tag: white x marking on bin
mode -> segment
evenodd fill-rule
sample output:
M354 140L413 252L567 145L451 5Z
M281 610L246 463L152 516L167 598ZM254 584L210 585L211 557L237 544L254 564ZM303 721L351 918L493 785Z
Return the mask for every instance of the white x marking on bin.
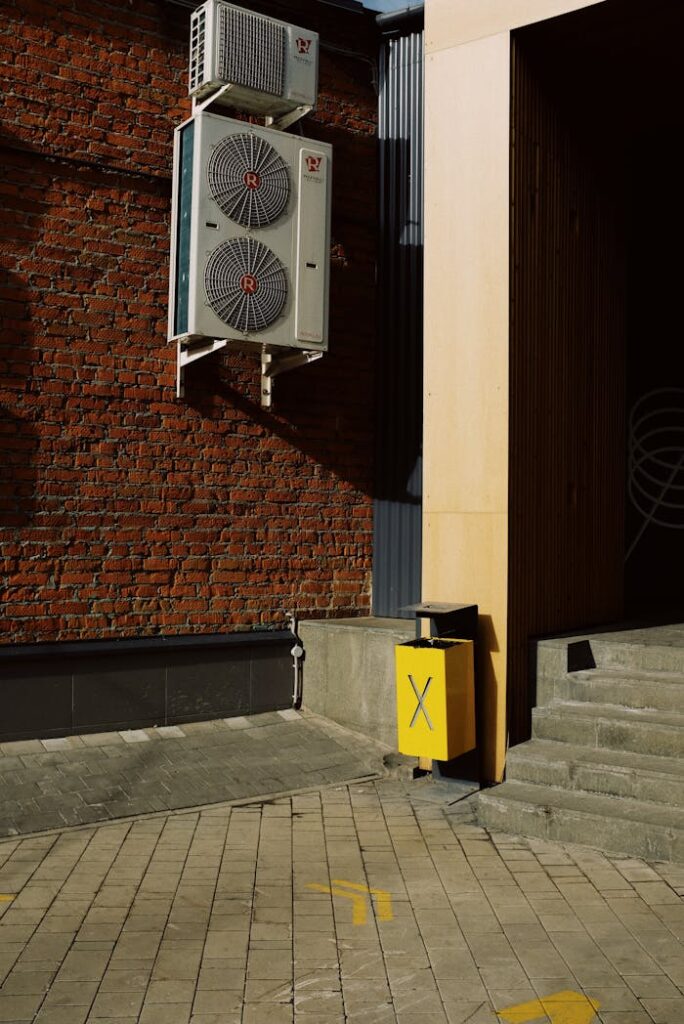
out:
M425 717L427 723L430 730L433 731L433 726L424 702L432 682L432 677L429 677L421 694L420 694L417 686L410 673L408 677L417 700L418 704L411 720L409 728L415 725L418 715L422 711Z

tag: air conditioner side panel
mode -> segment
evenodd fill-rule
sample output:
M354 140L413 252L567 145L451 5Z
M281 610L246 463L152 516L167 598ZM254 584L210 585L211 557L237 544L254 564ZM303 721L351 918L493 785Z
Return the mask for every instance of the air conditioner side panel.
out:
M191 120L177 128L174 134L174 153L172 199L171 243L168 335L170 339L188 332L189 312L191 293L191 274L194 222L193 214L194 180L195 122Z
M319 37L317 33L288 24L287 33L288 53L286 63L285 95L292 105L305 105L313 107L316 105L318 86L318 69Z
M329 280L330 220L331 195L332 151L330 146L310 142L300 148L297 164L298 198L295 259L293 268L295 279L295 315L294 331L296 342L327 349Z

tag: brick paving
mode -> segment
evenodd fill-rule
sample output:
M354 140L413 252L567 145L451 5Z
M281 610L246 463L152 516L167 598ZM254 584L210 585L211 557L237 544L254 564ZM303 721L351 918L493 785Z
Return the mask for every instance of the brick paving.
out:
M0 837L143 814L308 788L381 773L384 747L308 712L286 711L175 726L0 744Z
M454 802L455 789L445 784L387 778L235 806L229 804L0 842L0 1021L45 1024L455 1024L493 1024L497 1021L544 1024L680 1024L684 1019L684 870L672 866L604 856L591 850L489 833L473 824L473 800Z

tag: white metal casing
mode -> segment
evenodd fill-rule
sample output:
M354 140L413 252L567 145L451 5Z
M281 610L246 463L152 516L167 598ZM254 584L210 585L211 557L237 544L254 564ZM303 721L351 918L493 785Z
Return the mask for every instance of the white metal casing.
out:
M317 33L246 10L222 0L208 0L191 15L189 93L197 100L222 87L227 87L220 101L240 110L265 116L277 116L297 108L315 106L318 86L318 60L319 38Z
M193 116L175 131L169 324L169 340L229 339L252 344L327 351L332 155L331 145L238 121L219 115L203 112ZM245 146L245 139L263 140L281 158L287 170L289 195L281 213L269 224L259 227L244 227L225 214L212 194L208 179L211 163L227 144ZM265 246L283 266L286 297L277 318L266 327L235 328L218 314L209 297L212 269L231 240L245 240ZM255 294L249 301L258 302L262 288L259 272L254 273Z

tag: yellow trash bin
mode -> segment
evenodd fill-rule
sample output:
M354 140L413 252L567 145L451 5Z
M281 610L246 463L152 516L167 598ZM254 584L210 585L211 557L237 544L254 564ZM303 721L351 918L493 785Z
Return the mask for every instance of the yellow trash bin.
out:
M398 749L400 753L442 761L447 761L473 749L476 745L473 642L469 640L438 638L422 638L395 646L398 730Z

